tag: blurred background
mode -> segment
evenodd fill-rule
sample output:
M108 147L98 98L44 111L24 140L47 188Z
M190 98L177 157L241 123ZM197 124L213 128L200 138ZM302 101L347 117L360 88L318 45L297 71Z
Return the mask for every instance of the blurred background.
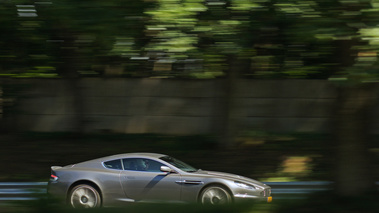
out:
M172 155L199 168L236 173L266 182L314 181L330 181L334 183L330 195L354 200L378 191L375 182L379 180L379 110L377 106L379 70L378 56L379 44L379 1L373 0L122 0L58 0L37 1L27 0L1 0L0 5L0 140L0 182L48 181L51 165L62 166L108 155L131 152L156 152ZM274 208L269 211L288 211ZM312 211L302 208L299 212Z

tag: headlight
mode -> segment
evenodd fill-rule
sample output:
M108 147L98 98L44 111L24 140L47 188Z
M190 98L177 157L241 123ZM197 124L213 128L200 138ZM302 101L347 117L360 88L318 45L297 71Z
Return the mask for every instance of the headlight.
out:
M256 189L256 187L255 186L244 183L237 181L233 182L238 186L242 188L249 189Z

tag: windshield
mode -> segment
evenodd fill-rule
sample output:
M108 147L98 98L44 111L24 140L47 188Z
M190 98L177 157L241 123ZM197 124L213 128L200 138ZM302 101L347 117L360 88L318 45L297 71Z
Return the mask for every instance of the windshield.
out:
M163 156L165 157L161 157L160 159L180 169L186 172L193 172L197 171L197 169L181 161L169 156Z

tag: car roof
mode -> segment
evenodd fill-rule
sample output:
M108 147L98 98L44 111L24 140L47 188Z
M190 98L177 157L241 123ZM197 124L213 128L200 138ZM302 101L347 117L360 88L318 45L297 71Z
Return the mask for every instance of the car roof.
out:
M124 154L120 154L103 157L86 161L78 163L71 165L65 166L68 167L79 167L98 168L102 168L101 163L102 162L119 159L126 158L130 158L130 157L134 158L138 158L143 157L156 159L161 157L166 156L166 155L154 153L126 153Z
M123 158L138 157L158 158L165 156L167 155L155 153L123 153L125 154L120 154L108 156L96 159L93 160L97 160L104 161L110 160Z

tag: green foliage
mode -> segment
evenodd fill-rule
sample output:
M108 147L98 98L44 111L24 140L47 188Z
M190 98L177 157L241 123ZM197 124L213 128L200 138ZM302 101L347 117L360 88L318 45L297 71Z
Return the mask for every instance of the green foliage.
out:
M203 4L203 0L187 0L183 1L169 0L157 0L158 4L157 7L145 12L152 17L150 23L147 27L148 32L153 35L150 44L148 44L146 50L149 51L156 51L165 53L170 57L176 58L179 53L181 59L184 52L184 54L197 49L195 45L199 42L198 41L196 34L191 33L193 32L198 21L196 17L197 13L206 10ZM184 58L188 58L187 54Z
M347 197L342 197L337 195L330 191L315 193L307 199L300 201L289 202L287 201L279 202L278 209L277 207L276 212L289 213L317 213L321 212L330 213L352 213L359 212L366 213L375 212L379 207L377 200L378 193L374 192L359 196Z
M189 76L197 78L214 78L227 73L232 65L230 58L243 59L244 74L249 77L300 78L314 78L351 79L357 82L377 80L377 53L379 46L378 10L379 5L375 0L360 1L328 0L286 0L282 1L270 0L234 0L228 1L180 0L138 0L125 3L116 0L104 1L93 1L53 0L49 2L31 2L3 1L0 5L0 28L3 33L0 37L0 71L2 75L13 76L22 73L36 73L35 67L55 67L48 72L48 76L65 75L69 72L79 73L101 73L105 71L93 69L119 63L121 68L132 67L136 70L126 70L133 76L138 76L139 70L153 70L153 66L138 64L132 58L145 57L153 64L160 60L169 60L172 66L163 75L174 76ZM197 60L198 68L189 68L188 59ZM146 72L151 76L157 72Z

